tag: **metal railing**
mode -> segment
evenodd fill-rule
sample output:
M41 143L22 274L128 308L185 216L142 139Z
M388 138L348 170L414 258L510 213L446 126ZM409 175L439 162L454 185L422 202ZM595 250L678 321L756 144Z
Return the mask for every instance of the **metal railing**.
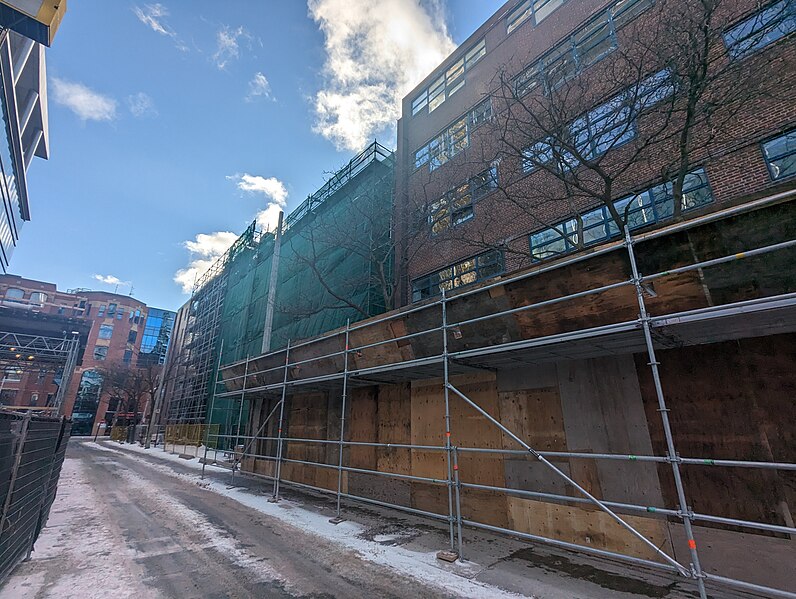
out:
M450 549L464 556L463 525L498 532L581 552L668 571L695 584L701 597L707 598L706 582L779 597L796 598L796 593L704 572L692 524L698 521L795 536L796 527L693 512L682 479L682 470L691 466L796 471L796 463L679 456L669 420L670 411L661 381L654 334L660 327L678 322L704 321L715 316L739 316L759 309L796 308L796 293L654 316L647 311L646 296L655 294L648 285L662 277L703 270L796 247L796 240L779 242L646 275L640 272L636 259L636 244L662 236L660 230L634 237L625 230L625 240L564 261L571 264L624 248L632 275L627 279L472 318L450 319L451 302L561 267L561 263L448 296L378 318L379 324L421 311L438 309L441 325L351 347L351 333L374 325L372 319L314 339L296 343L270 355L284 360L281 365L258 369L247 358L243 376L233 373L244 364L226 366L223 381L216 379L212 402L221 397L238 398L242 407L247 395L273 395L276 403L259 430L252 435L208 433L206 448L214 441L241 448L230 465L233 471L245 461L270 463L266 473L250 472L274 480L274 500L278 500L280 482L336 495L338 517L342 498L396 509L448 522ZM451 382L451 366L492 353L551 348L568 341L601 338L619 334L633 334L635 353L646 353L654 388L654 397L664 438L665 455L638 455L540 450L531 446ZM404 373L405 379L434 377L409 373L413 369L434 366L440 371L444 393L444 445L420 445L353 441L345 439L345 405L351 383L375 385L371 377L378 373ZM589 505L605 514L650 551L655 560L480 522L462 515L462 493L469 488L567 505ZM618 289L628 289L638 306L638 316L630 320L489 346L451 351L449 337L461 333L461 327L523 312L543 309L563 302L592 297ZM571 458L671 465L677 506L671 507L600 500L555 464ZM461 481L460 457L464 454L508 455L534 460L578 492L573 496L535 490L516 489ZM285 436L284 410L287 394L332 383L342 386L339 439L311 439ZM345 472L431 484L446 488L447 513L441 513L343 491L342 479ZM366 447L444 453L447 473L443 479L345 465L343 448ZM467 447L453 442L450 403L454 398L467 404L522 449ZM352 370L348 359L367 349L438 334L440 353ZM686 536L688 563L684 563L649 540L627 516L680 521ZM281 467L286 464L309 466L317 470L337 470L337 488L284 479ZM285 443L338 447L336 462L287 458L284 451ZM316 356L290 360L296 349L326 342L341 349ZM333 372L291 379L290 373L309 363L332 365ZM262 435L278 408L277 434ZM242 388L217 393L218 384L242 381ZM697 225L700 220L670 227L674 232ZM270 443L271 451L257 452L258 442ZM735 208L725 211L728 216L743 212ZM710 214L700 221L711 222L718 218ZM777 199L794 196L792 191Z

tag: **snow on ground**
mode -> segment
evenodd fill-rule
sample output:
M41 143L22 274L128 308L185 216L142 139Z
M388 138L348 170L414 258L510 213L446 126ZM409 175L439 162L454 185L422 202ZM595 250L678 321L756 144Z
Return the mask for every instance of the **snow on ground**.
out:
M298 503L282 499L277 503L271 503L266 496L254 494L244 489L230 488L225 484L202 479L195 475L186 475L197 484L310 534L322 537L346 549L355 551L361 558L392 569L402 575L414 578L426 584L460 595L477 599L517 598L523 596L504 591L496 587L468 579L472 574L472 566L456 562L450 570L439 567L435 552L421 553L398 546L389 546L361 538L364 528L355 522L345 521L337 525L330 523L327 516L305 509ZM128 453L142 453L157 459L173 462L198 470L203 467L198 458L188 460L155 448L145 449L137 445L102 442L85 442L85 448ZM173 476L184 476L167 467L156 468ZM230 469L207 465L207 470L228 472ZM158 467L149 463L141 462L153 467Z
M36 542L32 561L21 564L0 590L0 599L30 599L44 597L57 597L61 599L83 599L97 597L134 597L138 599L156 599L161 595L141 583L142 570L128 555L118 550L126 544L116 528L108 525L109 519L99 498L86 477L83 466L79 460L67 458L64 462L56 500L52 507L47 525ZM52 567L38 568L41 562L47 562ZM27 570L31 570L33 575L27 575Z

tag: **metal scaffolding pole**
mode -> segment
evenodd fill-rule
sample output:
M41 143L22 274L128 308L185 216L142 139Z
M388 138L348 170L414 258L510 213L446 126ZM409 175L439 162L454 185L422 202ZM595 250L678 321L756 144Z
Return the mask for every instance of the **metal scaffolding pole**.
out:
M222 339L221 341L217 364L216 374L214 378L213 391L211 399L211 406L208 415L208 422L205 435L205 448L204 457L202 465L202 469L201 478L204 478L209 443L210 431L210 426L209 422L212 418L215 401L218 382L218 379L220 375L220 365L223 352L224 340ZM165 436L164 438L164 449L165 447Z
M442 289L441 306L442 321L443 353L444 393L444 399L445 449L447 472L447 483L449 526L449 534L450 548L452 552L456 551L454 536L454 524L455 518L453 500L453 479L450 416L449 385L448 343L447 330L447 299L445 289Z
M346 419L345 416L347 404L348 363L349 357L350 318L346 321L345 336L344 373L342 387L342 400L340 424L340 430L338 460L337 502L336 507L336 517L331 521L338 524L341 520L341 503L342 483L343 469L342 465L344 444L345 424Z
M646 307L643 292L642 279L638 271L633 244L633 240L628 227L625 226L625 241L629 259L640 312L639 316L642 326L652 375L667 446L667 456L671 464L677 492L681 518L685 529L690 553L692 560L691 566L692 576L696 578L701 599L708 599L692 527L691 517L691 511L687 503L679 465L679 458L676 452L673 436L669 419L667 406L661 383L659 369L651 333L650 319Z
M283 444L284 405L285 406L290 350L291 341L289 339L286 344L284 371L280 407L280 411L278 427L277 455L276 466L276 474L274 483L273 500L276 503L279 499L279 490L281 471Z
M236 433L235 445L233 448L233 455L237 456L237 448L239 445L240 437L240 433L245 396L249 365L249 356L246 357L245 371L242 388L240 396L240 403ZM236 469L234 466L235 462L233 459L232 478L234 479Z

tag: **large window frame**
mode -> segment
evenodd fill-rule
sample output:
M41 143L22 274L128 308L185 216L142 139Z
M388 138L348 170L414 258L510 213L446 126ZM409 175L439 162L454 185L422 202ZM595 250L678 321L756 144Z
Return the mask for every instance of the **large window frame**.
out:
M411 106L412 116L416 115L427 108L430 114L458 91L464 87L467 74L471 68L485 56L486 52L485 38L482 38L443 72L427 87L412 100Z
M113 334L113 330L114 328L113 324L101 324L99 328L98 335L98 339L111 339Z
M428 220L433 235L439 234L449 229L457 226L474 218L474 203L498 187L498 173L497 166L493 166L470 178L464 183L448 191L438 200L430 204Z
M430 172L440 167L469 146L471 136L474 130L492 117L491 99L487 98L468 111L449 125L425 144L416 150L414 154L416 171L428 163Z
M506 24L507 34L510 34L527 21L533 22L535 25L539 25L543 20L567 2L567 0L523 0L513 9L506 15Z
M627 222L629 229L633 230L671 218L674 211L674 201L671 182L666 182L651 187L638 193L626 196L615 201L614 205L621 214L627 214ZM579 244L577 219L570 218L550 227L535 232L529 235L529 246L532 260L536 262L564 255L577 250ZM602 206L581 214L583 225L584 248L620 236L622 232L613 220L607 207ZM713 201L712 189L704 169L698 168L688 173L683 186L682 211L686 212L707 205Z
M448 291L476 283L501 274L505 271L503 250L498 249L492 249L482 253L446 267L435 272L416 279L412 282L412 301L414 302L440 295L443 290Z
M620 0L578 28L563 41L524 68L513 80L516 95L520 97L532 91L542 83L547 94L556 89L608 55L618 48L618 31L654 4L654 0Z
M731 59L738 60L750 55L796 32L796 0L780 0L757 11L726 30L723 36L725 45Z

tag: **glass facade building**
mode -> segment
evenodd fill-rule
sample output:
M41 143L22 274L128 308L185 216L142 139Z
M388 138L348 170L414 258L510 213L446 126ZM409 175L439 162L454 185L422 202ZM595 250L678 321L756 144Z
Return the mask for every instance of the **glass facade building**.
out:
M164 365L169 342L174 325L176 314L175 312L160 309L150 308L147 314L137 363L139 367L147 366L151 364L158 365Z

